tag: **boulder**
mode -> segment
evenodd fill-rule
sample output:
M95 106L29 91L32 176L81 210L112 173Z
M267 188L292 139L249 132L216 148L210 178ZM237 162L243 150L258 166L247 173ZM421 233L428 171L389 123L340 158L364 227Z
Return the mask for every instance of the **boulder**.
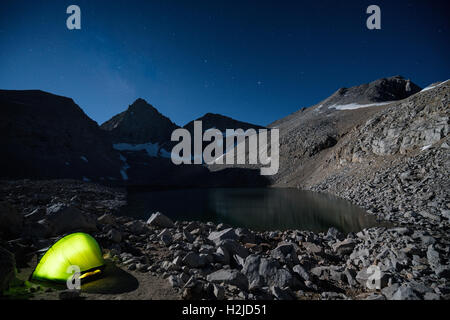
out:
M145 232L146 230L146 228L145 223L139 220L134 220L125 224L125 225L130 232L134 234L139 235Z
M244 263L243 270L242 268L242 272L248 279L249 283L259 280L260 275L259 274L259 269L261 261L261 257L260 255L252 254L247 257Z
M223 283L237 286L238 287L242 290L248 290L248 280L246 276L240 272L236 270L221 269L208 275L207 277L207 281L215 283Z
M23 215L20 213L11 205L7 202L3 201L0 204L0 238L5 239L12 239L19 236L21 234L23 227Z
M343 235L339 230L334 227L332 227L328 229L326 237L329 238L335 239L339 239L340 240L343 236Z
M293 266L299 263L298 257L296 251L297 247L294 244L290 243L283 243L279 245L276 248L271 251L271 256L274 258L278 259L281 263L286 264L290 264L288 265Z
M0 295L2 295L4 291L9 288L11 282L15 277L16 268L14 255L10 252L4 248L0 247Z
M122 239L122 234L118 231L114 229L112 229L108 231L107 236L110 240L116 243L120 243Z
M25 215L24 217L26 221L30 221L34 222L42 219L45 218L46 210L46 208L44 207L40 207L35 209L30 213Z
M68 206L61 203L57 203L47 208L46 218L45 219L50 227L52 236L60 235L65 233L77 231L89 232L93 232L97 231L96 221L88 215L79 209L73 206Z
M392 297L392 300L420 300L419 298L412 289L408 286L403 285L399 287Z
M197 268L205 266L206 262L206 259L202 256L201 256L194 252L190 252L183 258L182 263L191 268Z
M225 299L225 291L223 287L219 285L215 284L213 284L213 293L217 300L221 300Z
M256 243L256 238L254 234L252 232L245 228L236 228L235 232L239 239L242 243L252 243L252 244Z
M97 219L98 223L105 225L110 225L114 224L114 219L113 215L109 214L104 214Z
M299 275L304 281L310 281L311 279L311 278L308 272L300 265L296 265L293 267L293 271Z
M165 228L173 228L174 226L174 224L172 220L163 214L159 212L155 212L157 213L153 213L147 221L147 223L148 225L160 227Z
M230 239L227 239L219 241L217 243L218 246L226 249L231 256L237 255L238 256L244 259L248 256L249 253L248 250L235 240Z
M281 288L277 286L271 286L270 289L271 294L278 300L293 300L295 297L294 293L288 288Z
M237 240L238 238L238 236L233 228L228 228L221 231L219 231L211 232L207 238L217 244L221 241L226 239Z
M352 253L357 243L354 240L350 239L345 239L345 240L335 243L332 247L335 252L339 255L348 255Z

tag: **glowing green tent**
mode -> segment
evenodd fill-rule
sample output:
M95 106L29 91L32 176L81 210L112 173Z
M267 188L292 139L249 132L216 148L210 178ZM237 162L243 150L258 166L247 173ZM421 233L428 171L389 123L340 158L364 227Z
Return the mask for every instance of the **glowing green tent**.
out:
M32 274L31 278L37 280L47 280L61 282L65 282L74 275L68 271L69 266L78 266L81 274L80 279L96 274L100 273L105 264L100 247L95 239L90 235L83 233L74 233L66 236L57 241L54 245L49 248L40 261Z

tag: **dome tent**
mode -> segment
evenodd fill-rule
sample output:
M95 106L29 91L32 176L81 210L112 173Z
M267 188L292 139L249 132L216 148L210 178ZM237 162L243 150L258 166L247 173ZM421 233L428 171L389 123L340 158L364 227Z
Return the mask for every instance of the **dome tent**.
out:
M69 265L79 266L81 275L80 279L93 274L98 274L103 268L105 264L100 247L95 239L91 236L85 233L72 233L60 239L49 248L39 262L31 276L31 280L37 280L61 282L65 282L74 275L68 272Z

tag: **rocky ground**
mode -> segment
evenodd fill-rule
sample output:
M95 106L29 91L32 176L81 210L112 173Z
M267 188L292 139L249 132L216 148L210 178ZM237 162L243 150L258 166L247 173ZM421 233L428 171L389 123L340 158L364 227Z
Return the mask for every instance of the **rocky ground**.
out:
M450 297L450 287L448 281L450 274L449 259L448 217L445 212L426 211L439 217L439 221L426 215L404 214L393 220L397 226L393 228L372 228L345 235L334 229L319 234L302 230L259 232L219 224L181 221L173 222L163 215L150 213L147 221L115 215L119 208L125 204L125 190L108 188L90 183L67 180L38 181L20 180L0 183L1 206L0 210L1 260L2 289L9 285L25 288L28 297L34 299L69 298L74 297L64 291L48 289L45 285L11 280L16 276L24 281L35 265L37 251L47 247L63 234L79 230L89 232L99 241L109 264L139 284L114 293L93 290L102 287L101 281L82 288L81 296L90 299L270 299L445 299ZM432 202L431 199L404 202L413 204L412 212ZM379 266L380 290L372 287L375 274L372 265ZM341 195L355 202L357 187ZM396 203L387 198L386 205ZM19 272L14 274L14 263Z

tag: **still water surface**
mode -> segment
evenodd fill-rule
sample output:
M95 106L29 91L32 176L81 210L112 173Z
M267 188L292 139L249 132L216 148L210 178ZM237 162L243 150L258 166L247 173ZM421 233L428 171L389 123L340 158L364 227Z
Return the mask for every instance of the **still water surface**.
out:
M258 231L295 229L319 232L327 231L329 227L334 227L343 232L356 232L364 228L379 225L373 216L368 215L364 210L342 199L329 195L296 189L278 188L212 188L208 189L184 189L138 192L130 192L128 196L128 205L122 209L122 214L139 218L146 219L154 212L158 211L163 213L174 220L196 220L206 222L225 223L235 227L244 227Z

